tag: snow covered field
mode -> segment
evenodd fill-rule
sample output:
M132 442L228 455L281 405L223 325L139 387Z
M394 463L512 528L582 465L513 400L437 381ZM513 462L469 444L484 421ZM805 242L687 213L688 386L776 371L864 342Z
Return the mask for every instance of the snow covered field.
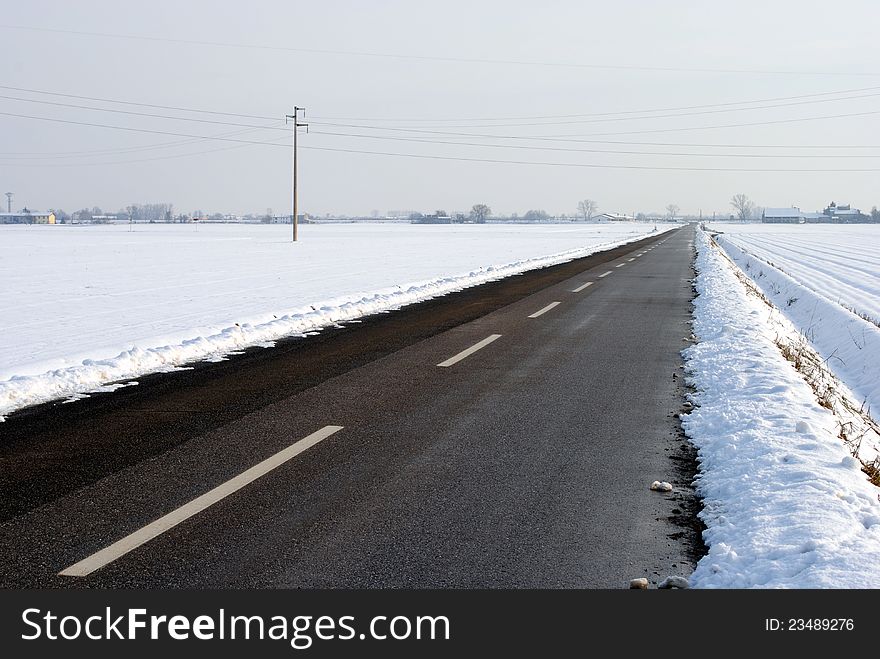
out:
M30 404L92 391L109 382L173 368L193 360L214 359L249 345L266 345L283 336L302 334L330 325L532 269L555 264L652 234L654 224L509 225L457 225L343 224L302 226L299 244L291 245L289 225L139 225L130 233L128 226L0 226L0 333L0 416ZM657 231L676 228L660 224Z
M849 225L807 224L803 225L714 223L709 228L723 232L725 238L756 258L771 263L814 292L870 318L880 325L880 225L860 224Z
M844 383L854 403L880 415L880 237L880 225L814 225L712 224L711 229L724 232L717 240L727 253L773 303L794 325L826 362L827 367Z
M710 549L691 576L692 586L708 588L845 587L880 588L880 489L870 484L850 450L839 437L847 412L831 402L837 414L821 403L813 389L780 351L777 342L799 336L796 326L785 316L748 289L722 251L710 245L707 235L699 231L694 329L699 342L685 351L687 378L697 391L690 396L697 407L682 418L684 429L698 449L700 465L697 488L704 501L705 540ZM876 445L877 437L871 430L864 441ZM754 275L757 265L745 271Z

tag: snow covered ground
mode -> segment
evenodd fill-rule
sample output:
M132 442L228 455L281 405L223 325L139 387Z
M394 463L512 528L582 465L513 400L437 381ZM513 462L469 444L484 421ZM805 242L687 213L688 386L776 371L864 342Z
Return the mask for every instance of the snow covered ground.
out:
M303 226L298 244L291 244L289 225L139 225L130 233L128 226L0 226L0 334L0 416L28 405L97 390L111 382L176 367L195 360L216 359L247 346L266 345L283 336L301 335L332 324L400 306L531 269L548 266L641 238L654 232L654 224L618 224L514 225L457 225L348 224ZM675 226L657 225L660 232Z
M854 403L880 415L880 251L880 225L813 225L713 224L710 229L723 232L717 239L726 252L809 342L825 361L826 365L846 386Z
M809 224L799 225L767 224L714 223L708 228L723 232L724 237L754 257L770 263L819 295L873 319L876 324L880 324L880 225L863 224L847 225Z
M747 287L748 281L718 247L712 247L706 234L699 231L694 329L698 342L685 351L687 377L696 390L691 396L696 408L682 418L684 429L698 449L700 465L697 488L704 501L705 540L710 549L691 576L692 586L707 588L847 587L880 588L880 490L871 484L839 435L847 413L833 405L837 414L820 403L814 390L782 354L777 343L798 337L796 325ZM865 437L865 442L877 442L877 435Z

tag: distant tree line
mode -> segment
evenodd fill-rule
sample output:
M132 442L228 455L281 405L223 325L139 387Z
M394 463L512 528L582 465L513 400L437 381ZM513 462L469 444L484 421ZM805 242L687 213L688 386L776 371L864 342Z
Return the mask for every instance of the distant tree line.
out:
M174 215L174 205L168 203L130 204L115 213L105 213L100 207L84 208L69 214L62 209L49 209L55 214L57 223L78 222L83 223L103 223L111 221L132 221L140 223L178 222L189 222L193 217L216 221L235 221L273 223L280 221L267 209L266 213L231 216L218 213L207 214L197 210L191 215ZM457 213L450 215L441 209L431 214L413 213L409 215L410 222L419 223L473 223L482 224L490 221L520 221L543 222L553 219L560 220L577 219L564 215L555 217L541 209L531 209L521 216L516 213L504 216L495 216L487 204L479 203L473 205L469 213ZM731 197L730 204L734 212L731 217L744 221L761 217L761 210L747 195L740 193ZM583 199L577 203L577 217L588 222L594 218L599 207L595 200ZM673 220L679 217L680 207L673 203L666 207L666 217ZM880 211L876 205L871 208L869 221L880 223ZM638 213L634 219L644 221L650 219L645 213ZM282 221L290 222L289 216L283 216Z
M166 203L149 203L141 205L133 204L125 207L124 212L120 210L119 219L129 219L135 222L169 222L173 221L173 205Z
M146 223L184 221L181 216L175 217L173 213L173 205L168 203L146 203L129 205L115 212L106 212L99 207L84 208L69 214L62 209L51 209L56 217L56 222L64 224L69 222L84 223L106 223L114 219L118 221L122 220Z

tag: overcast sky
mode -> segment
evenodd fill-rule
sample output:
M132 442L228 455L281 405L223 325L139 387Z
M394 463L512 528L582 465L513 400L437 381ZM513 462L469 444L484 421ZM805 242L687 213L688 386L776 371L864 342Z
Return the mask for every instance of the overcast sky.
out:
M369 214L372 210L464 210L479 202L505 213L535 209L574 214L579 199L594 198L602 211L661 211L672 202L688 213L728 211L730 195L743 191L762 206L798 205L805 210L821 209L831 200L867 208L880 202L879 171L842 171L880 169L880 5L874 0L721 2L687 1L456 1L187 2L156 0L147 3L32 1L5 4L0 29L0 92L0 102L0 112L77 122L70 124L0 114L0 187L15 193L15 207L114 210L133 202L171 202L178 211L290 213L291 132L280 129L294 104L306 107L311 133L300 136L301 210L313 213ZM250 115L246 117L116 103L112 101ZM272 146L195 138L207 136L279 144ZM439 157L434 159L349 152L366 151ZM754 170L837 170L805 172Z

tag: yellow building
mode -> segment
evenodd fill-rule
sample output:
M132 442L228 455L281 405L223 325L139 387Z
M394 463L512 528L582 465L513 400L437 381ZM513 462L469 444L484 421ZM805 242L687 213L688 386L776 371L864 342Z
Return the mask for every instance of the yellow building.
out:
M49 212L33 211L26 208L17 213L0 213L0 223L13 224L56 224L56 217L54 213L50 211Z

